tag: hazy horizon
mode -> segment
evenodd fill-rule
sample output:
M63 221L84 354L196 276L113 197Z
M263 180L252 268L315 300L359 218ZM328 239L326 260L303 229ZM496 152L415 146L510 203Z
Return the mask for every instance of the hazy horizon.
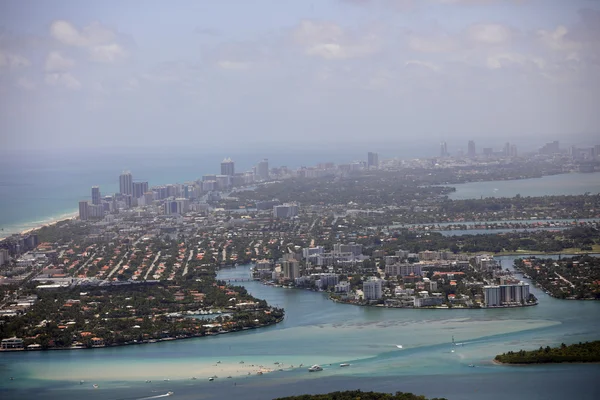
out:
M438 155L439 142L446 141L451 154L466 149L467 140L475 140L479 153L484 146L497 149L508 140L527 152L556 139L562 144L591 145L600 143L600 112L600 2L585 0L422 0L225 1L215 2L185 0L170 2L102 2L54 1L34 3L4 2L0 5L0 144L5 152L27 149L44 151L94 149L176 149L228 155L245 152L294 151L377 151L390 158L425 147L432 150L415 156Z

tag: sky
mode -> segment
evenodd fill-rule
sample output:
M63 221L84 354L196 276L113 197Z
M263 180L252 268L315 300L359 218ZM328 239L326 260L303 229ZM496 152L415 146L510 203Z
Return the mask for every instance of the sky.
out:
M600 0L235 0L113 1L5 1L0 2L0 148L6 151L41 150L181 148L197 152L270 148L338 150L351 146L375 150L423 145L438 149L440 141L447 141L449 150L467 147L467 140L474 139L479 147L498 147L506 141L539 145L550 140L600 145Z

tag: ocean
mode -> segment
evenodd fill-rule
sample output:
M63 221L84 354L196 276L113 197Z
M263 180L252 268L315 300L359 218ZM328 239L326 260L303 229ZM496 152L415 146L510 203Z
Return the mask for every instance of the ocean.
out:
M600 364L575 364L567 365L513 366L494 365L491 360L497 353L599 339L600 325L600 302L586 301L580 302L553 299L535 287L530 290L539 298L539 306L509 309L455 310L386 309L333 303L323 293L266 286L256 282L244 282L244 286L254 295L286 309L284 322L272 327L212 337L106 349L0 354L0 397L10 399L58 399L73 398L102 399L146 399L172 392L175 399L268 399L289 395L351 389L387 391L408 391L432 397L441 396L454 400L522 398L533 399L596 399L600 397ZM219 277L224 279L249 277L249 265L220 271ZM275 370L259 376L254 372L259 365ZM307 371L308 366L319 363L324 371L312 373ZM512 266L513 257L501 257L502 267ZM348 367L340 368L338 363L350 363ZM461 345L451 346L452 337ZM207 379L211 376L218 376L212 383Z

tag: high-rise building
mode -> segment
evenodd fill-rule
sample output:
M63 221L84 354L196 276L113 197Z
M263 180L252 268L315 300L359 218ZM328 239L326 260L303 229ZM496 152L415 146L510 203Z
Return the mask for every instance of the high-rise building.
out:
M119 179L120 187L120 193L124 195L132 195L133 193L133 182L131 173L129 171L125 171L120 175Z
M80 220L87 220L89 217L88 206L88 202L86 201L80 201L79 204L79 216Z
M294 204L289 204L288 203L281 205L277 205L273 207L273 217L276 218L292 218L298 215L298 205Z
M235 173L234 161L229 158L225 158L221 163L221 175L224 175L233 176Z
M283 273L285 279L294 280L294 279L299 277L300 276L299 271L299 262L296 260L286 260L282 262Z
M100 190L98 186L93 186L91 189L92 200L92 204L95 205L100 205L101 203L101 197Z
M373 278L369 280L364 282L363 283L363 291L365 300L377 300L382 298L382 280L377 278Z
M132 194L134 199L138 199L144 195L144 193L148 192L148 182L133 182L132 185Z
M559 143L558 141L554 141L550 143L546 143L540 150L540 154L553 154L560 153L560 148Z
M268 159L265 158L257 164L256 173L257 177L260 179L264 180L268 180L269 178L269 168Z
M367 168L370 169L378 169L379 165L378 157L378 153L370 152L368 152L368 157Z
M448 156L449 155L447 149L447 144L444 140L440 145L440 157L442 157L443 158Z
M471 139L468 143L468 149L467 153L468 157L472 158L475 157L476 153L475 142L472 140Z

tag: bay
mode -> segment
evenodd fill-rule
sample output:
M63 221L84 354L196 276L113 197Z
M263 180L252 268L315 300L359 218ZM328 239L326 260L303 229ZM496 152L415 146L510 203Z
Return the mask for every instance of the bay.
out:
M572 173L517 180L473 182L461 184L454 184L449 186L455 187L456 191L449 194L449 198L453 200L476 199L490 197L513 197L519 194L524 197L531 196L562 195L575 195L588 193L595 194L600 193L600 172L592 173Z
M452 399L490 399L519 398L560 399L570 394L579 399L599 398L600 388L596 378L600 372L600 365L560 365L516 367L494 365L491 361L496 354L511 350L599 339L600 325L600 302L557 301L532 286L532 291L540 300L538 306L512 309L477 310L427 310L363 307L334 303L323 293L267 286L256 282L244 282L244 286L255 296L286 309L286 317L282 323L267 328L217 336L136 346L103 349L0 354L0 394L5 398L63 399L68 398L146 398L174 391L174 398L190 399L207 398L266 399L286 395L348 389L410 391L428 396L442 396ZM219 271L220 279L240 279L249 277L250 265ZM306 368L315 363L322 364L324 372L309 373ZM259 365L276 370L259 376L254 372ZM511 268L513 257L499 257L504 268ZM451 348L452 337L465 345ZM208 376L219 376L214 382L208 382ZM345 368L338 367L341 362L352 364Z

